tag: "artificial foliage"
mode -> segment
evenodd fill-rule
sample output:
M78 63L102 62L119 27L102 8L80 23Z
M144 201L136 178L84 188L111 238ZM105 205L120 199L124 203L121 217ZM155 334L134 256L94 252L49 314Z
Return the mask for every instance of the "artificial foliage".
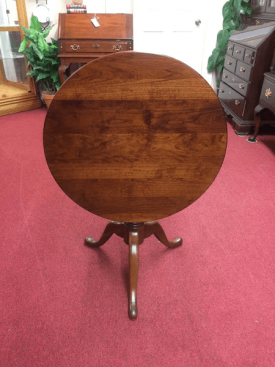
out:
M217 71L218 75L221 73L224 65L225 56L227 51L227 45L229 37L233 34L235 30L238 30L242 28L241 22L242 16L247 14L250 15L252 11L252 8L250 4L250 0L228 0L224 5L222 9L223 21L223 29L218 32L216 48L213 50L212 54L209 58L207 68L208 72Z
M28 60L28 65L31 69L27 74L33 77L36 82L41 82L43 85L45 90L55 92L59 89L61 85L59 77L58 70L60 63L58 56L59 50L57 41L51 38L51 42L47 42L46 39L52 27L47 28L46 30L42 30L41 25L36 17L32 15L30 28L28 29L22 26L23 31L25 32L23 41L21 43L18 52L23 52Z

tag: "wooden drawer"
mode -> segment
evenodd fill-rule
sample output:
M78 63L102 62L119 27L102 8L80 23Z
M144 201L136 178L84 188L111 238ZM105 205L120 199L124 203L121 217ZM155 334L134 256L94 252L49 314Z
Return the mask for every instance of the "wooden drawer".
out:
M237 62L236 71L236 75L240 76L241 78L246 80L249 81L250 79L252 68L253 67L241 61L239 61Z
M244 58L245 48L238 45L235 45L234 48L233 56L239 60L242 60L242 62Z
M240 78L234 74L225 69L223 69L222 77L222 81L224 82L232 88L244 96L246 96L249 85L250 84Z
M91 53L99 52L97 53L123 51L132 50L132 41L110 40L67 40L65 41L61 41L60 44L62 52L71 53Z
M241 118L243 116L245 104L245 97L241 95L221 81L220 84L219 92L218 96L222 102L226 104L237 116Z
M247 49L245 49L244 58L243 57L244 62L245 62L249 64L254 64L255 56L255 52L251 50Z
M228 55L226 55L224 64L225 68L234 73L235 72L236 64L237 60L232 57Z
M260 97L260 100L264 101L264 103L269 105L270 106L273 113L275 112L275 76L269 77L265 74L265 78L263 84ZM269 74L268 72L267 75Z
M227 54L232 55L233 55L233 50L234 46L233 43L228 42L227 50Z

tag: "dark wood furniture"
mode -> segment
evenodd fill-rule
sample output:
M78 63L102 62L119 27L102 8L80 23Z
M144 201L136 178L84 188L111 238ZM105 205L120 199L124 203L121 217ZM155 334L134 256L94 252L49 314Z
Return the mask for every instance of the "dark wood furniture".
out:
M77 63L84 64L97 58L108 54L122 51L133 50L133 14L71 14L59 13L59 19L58 36L60 65L59 70L59 76L62 84L65 80L65 72L71 63ZM95 27L91 21L95 16L100 25L99 27Z
M245 24L250 25L260 25L275 20L275 4L274 0L251 0L251 5L253 10L251 15L250 16L245 18Z
M98 247L104 244L114 233L122 237L129 248L129 318L136 319L137 312L138 248L145 238L153 234L166 246L171 248L179 246L183 241L179 238L169 243L162 228L156 220L176 213L188 206L201 196L211 184L218 173L224 158L227 140L227 129L222 109L214 91L200 75L188 66L173 58L158 55L130 52L122 52L97 59L82 67L71 76L57 93L48 111L43 133L45 156L50 170L60 188L76 203L92 213L111 220L99 241L87 237L85 243L91 247Z
M254 112L255 118L255 130L253 136L252 136L247 140L250 142L257 142L256 138L258 134L261 121L261 115L263 110L267 109L271 111L274 115L275 117L275 74L271 73L265 73L264 76L264 80L258 105L256 107ZM274 125L275 123L275 118L274 120Z
M229 38L226 56L218 95L226 113L232 116L235 130L239 135L247 135L252 127L255 125L254 118L254 110L258 103L265 72L269 71L272 61L275 44L275 22L271 22L256 26L250 26L243 30L237 31ZM270 121L265 121L265 123L270 123Z

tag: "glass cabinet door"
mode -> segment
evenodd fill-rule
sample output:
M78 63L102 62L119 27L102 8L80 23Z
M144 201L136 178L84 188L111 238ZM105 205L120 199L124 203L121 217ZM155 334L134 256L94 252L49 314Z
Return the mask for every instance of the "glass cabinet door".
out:
M23 53L17 51L23 38L23 32L20 26L28 27L28 21L26 9L25 0L0 0L0 116L13 113L29 110L41 107L41 101L37 92L34 82L31 77L27 76L27 64Z
M259 11L260 12L264 12L266 7L266 4L267 0L252 0L251 3L253 10Z
M275 13L275 0L268 0L266 10L266 12L271 13Z
M24 94L30 90L29 81L26 74L27 72L25 59L23 53L17 53L21 42L21 36L18 17L17 6L16 2L13 0L0 0L0 100Z

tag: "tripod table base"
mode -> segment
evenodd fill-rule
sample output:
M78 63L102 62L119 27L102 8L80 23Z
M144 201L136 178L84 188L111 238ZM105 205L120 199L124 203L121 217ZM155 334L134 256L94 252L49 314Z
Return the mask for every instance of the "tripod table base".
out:
M97 241L90 237L86 237L85 243L88 247L97 248L101 246L114 234L115 234L123 238L125 243L129 246L129 284L128 307L128 315L131 320L135 320L137 317L137 285L138 277L139 255L139 245L143 243L144 239L152 235L153 235L162 243L167 247L172 248L178 247L182 245L182 239L178 237L172 241L168 241L164 231L160 224L156 221L140 223L128 223L111 221L107 225L100 239Z

